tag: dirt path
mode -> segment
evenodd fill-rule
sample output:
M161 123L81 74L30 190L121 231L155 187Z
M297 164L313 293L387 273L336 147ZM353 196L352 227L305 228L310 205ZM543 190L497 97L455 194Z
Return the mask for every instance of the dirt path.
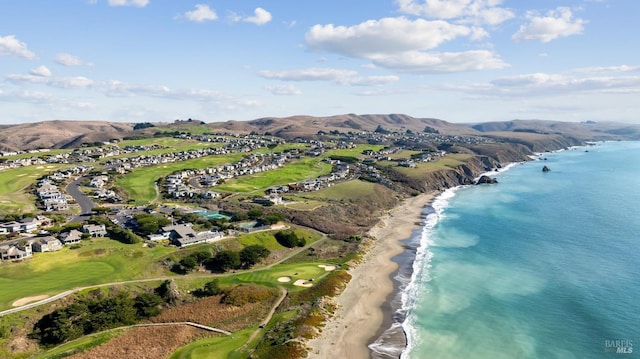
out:
M246 348L255 338L266 326L269 322L277 309L282 302L286 297L288 293L284 287L279 287L281 293L279 297L274 304L268 314L259 326L259 328L254 331L247 340L240 348L241 350Z

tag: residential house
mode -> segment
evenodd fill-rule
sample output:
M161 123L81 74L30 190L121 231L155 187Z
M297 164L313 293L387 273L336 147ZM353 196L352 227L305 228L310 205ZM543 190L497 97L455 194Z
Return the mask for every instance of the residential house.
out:
M82 230L84 233L88 233L93 237L103 237L107 235L107 231L105 226L104 224L100 225L88 224L82 226Z
M12 261L21 260L32 256L32 250L31 243L27 243L15 245L8 245L0 246L0 258L4 261Z
M50 236L46 236L35 240L32 244L32 248L34 252L51 252L59 250L63 247L62 242L56 238Z
M80 242L82 234L80 231L74 229L70 231L60 234L59 238L61 242L65 245L75 244Z
M38 219L36 218L31 217L27 217L20 220L21 227L20 225L20 231L24 233L32 232L33 231L37 230L38 227L40 223Z

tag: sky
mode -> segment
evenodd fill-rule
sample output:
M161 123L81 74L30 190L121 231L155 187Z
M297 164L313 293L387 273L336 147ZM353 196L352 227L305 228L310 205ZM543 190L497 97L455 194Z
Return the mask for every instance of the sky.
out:
M640 1L632 0L275 0L267 1L245 0L0 0L0 125L53 120L93 120L125 122L168 122L190 118L210 122L299 115L326 116L342 114L387 114L392 113L464 123L522 119L537 119L567 121L611 121L640 123L640 49L638 45Z

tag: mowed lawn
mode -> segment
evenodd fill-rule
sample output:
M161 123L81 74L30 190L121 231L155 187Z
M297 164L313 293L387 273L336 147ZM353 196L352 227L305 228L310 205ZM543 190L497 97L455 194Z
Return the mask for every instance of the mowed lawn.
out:
M225 336L202 339L189 344L179 349L170 356L169 359L214 359L241 358L245 357L238 353L233 352L241 347L249 338L254 328L250 328L237 332L233 333L233 336Z
M248 272L228 278L236 283L256 283L270 286L274 286L278 285L286 288L290 291L295 291L307 289L303 287L294 285L297 280L305 280L312 284L322 278L330 272L318 265L329 265L332 263L324 262L312 262L308 263L298 263L278 264L269 269ZM279 282L277 278L286 277L290 278L290 282Z
M67 164L65 165L55 165L29 166L0 171L0 214L13 213L21 213L35 211L35 197L26 191L27 186L36 183L37 179L62 167L66 168L70 166Z
M236 153L218 156L210 156L184 161L172 163L168 163L154 166L142 167L134 169L131 173L125 175L116 181L116 185L122 188L128 194L129 198L135 200L137 204L143 204L148 203L154 199L156 195L154 186L154 182L177 171L185 169L199 169L231 163L241 160L244 154L240 153Z
M449 170L454 169L463 164L470 158L474 156L470 154L449 154L444 157L432 162L422 162L418 163L416 168L399 167L396 163L388 162L389 165L397 166L395 169L408 176L414 178L420 178L428 173L440 170ZM381 161L380 165L385 165Z
M332 186L315 192L305 193L305 197L309 198L338 200L347 199L354 199L366 197L374 193L375 191L376 184L370 182L359 180L350 181L339 183Z
M99 238L88 241L82 241L83 247L73 250L66 247L57 252L37 253L31 258L21 263L6 263L0 265L0 309L8 309L15 300L25 297L45 294L52 295L74 288L106 283L159 276L168 274L159 264L160 259L176 249L159 246L152 248L143 247L139 244L128 245L106 238Z
M322 158L316 157L306 157L299 160L292 161L281 168L273 170L240 177L228 180L225 183L215 187L216 190L227 192L239 192L243 193L254 192L261 192L272 186L281 185L310 179L314 179L323 175L328 175L331 171L331 165L322 161Z

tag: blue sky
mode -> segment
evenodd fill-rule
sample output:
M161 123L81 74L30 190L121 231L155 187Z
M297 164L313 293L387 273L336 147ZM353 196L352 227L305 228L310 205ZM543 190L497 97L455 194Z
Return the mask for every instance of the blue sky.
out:
M640 124L640 49L637 45L639 0L546 0L526 1L504 0L276 0L270 1L194 0L1 0L0 5L0 124L56 120L97 120L131 122L163 122L191 118L208 122L254 119L267 116L404 113L415 117L434 117L453 122L475 122L522 119L621 121Z

